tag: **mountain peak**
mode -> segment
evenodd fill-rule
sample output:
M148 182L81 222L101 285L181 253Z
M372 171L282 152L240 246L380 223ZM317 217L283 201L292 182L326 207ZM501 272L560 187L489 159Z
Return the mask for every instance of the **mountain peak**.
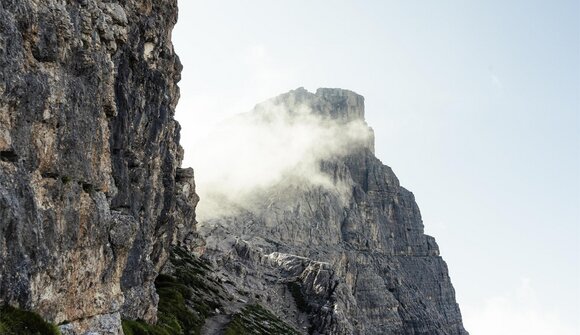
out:
M318 88L314 94L302 87L295 89L259 104L256 106L256 110L269 110L272 105L279 107L284 107L290 114L306 106L311 112L329 118L345 122L357 120L364 121L364 97L352 91L339 88Z

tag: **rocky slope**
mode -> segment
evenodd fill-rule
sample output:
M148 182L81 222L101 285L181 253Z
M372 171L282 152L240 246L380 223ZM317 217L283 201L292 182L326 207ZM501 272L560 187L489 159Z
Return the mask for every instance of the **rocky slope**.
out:
M34 311L52 322L60 324L64 334L81 334L89 330L104 334L121 334L121 318L156 321L158 299L153 282L168 257L168 246L187 239L194 226L196 197L194 190L193 170L179 169L183 151L179 145L179 124L172 118L179 94L176 84L180 77L181 66L170 41L171 30L176 21L177 1L153 0L142 1L62 0L3 0L0 4L0 305L7 304Z
M372 133L364 122L364 98L347 90L321 89L314 94L298 89L258 106L252 115L267 122L272 110L288 114L315 115L317 120L334 127L330 143L345 144L316 160L315 182L296 173L260 189L244 202L222 199L218 206L229 209L205 218L201 226L202 239L194 232L197 200L192 169L180 169L179 124L172 118L179 95L178 85L181 66L169 39L177 14L176 0L1 0L0 15L0 333L13 332L13 327L33 327L41 332L72 334L149 334L296 334L466 334L447 271L434 239L424 234L420 214L412 194L400 186L393 172L374 157ZM365 136L353 136L363 126ZM39 317L58 325L59 331ZM201 259L187 252L194 248Z
M278 315L304 333L323 334L466 334L445 263L439 255L439 249L433 238L424 234L420 212L412 193L402 187L391 169L380 162L374 155L372 131L367 128L368 136L350 145L349 149L341 154L318 161L320 173L327 178L327 182L312 182L291 174L254 194L251 200L241 202L227 195L213 195L221 199L221 206L231 208L223 214L200 219L200 229L208 244L198 251L221 268L222 273L233 279L238 287L253 293ZM258 106L253 113L259 117L267 109L294 115L307 111L343 130L338 136L347 136L350 123L364 121L364 98L352 92L338 89L320 89L314 94L300 88ZM271 117L264 113L263 122L268 123Z

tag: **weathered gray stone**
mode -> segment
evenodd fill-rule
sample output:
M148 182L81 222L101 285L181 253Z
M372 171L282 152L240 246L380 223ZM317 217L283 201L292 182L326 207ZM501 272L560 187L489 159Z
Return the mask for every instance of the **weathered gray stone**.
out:
M179 146L179 126L173 117L179 94L177 83L180 77L181 66L169 39L177 14L177 1L120 1L2 0L0 7L0 302L35 311L52 322L69 322L63 329L67 334L83 334L90 331L102 334L120 334L120 317L155 321L157 298L153 281L167 258L169 245L178 244L193 231L197 198L191 173L178 172L183 150ZM154 43L155 51L145 58L142 53L149 43Z
M403 188L390 168L382 164L374 155L372 142L360 144L344 155L320 161L320 169L332 182L331 186L287 181L276 184L255 197L252 205L230 215L202 221L200 231L207 240L205 256L221 267L240 287L260 295L270 308L301 330L305 324L310 334L467 334L462 325L461 316L447 270L434 239L424 234L421 216L412 193ZM282 113L294 113L295 108L305 106L314 113L344 124L364 118L364 98L352 92L338 89L320 89L314 94L298 89L257 106L255 113L263 113L264 109L279 106Z

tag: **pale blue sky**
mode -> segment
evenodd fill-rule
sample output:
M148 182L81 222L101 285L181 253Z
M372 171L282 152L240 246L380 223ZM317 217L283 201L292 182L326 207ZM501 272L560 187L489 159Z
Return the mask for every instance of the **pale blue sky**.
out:
M448 263L467 329L474 335L501 334L579 334L580 294L580 9L579 1L300 1L202 1L180 0L180 20L173 34L175 47L184 65L177 119L182 123L186 166L191 164L197 141L211 125L230 115L250 110L257 102L301 86L313 91L319 87L339 87L353 90L365 96L368 123L375 129L377 156L394 170L403 185L415 193L428 233L435 236Z

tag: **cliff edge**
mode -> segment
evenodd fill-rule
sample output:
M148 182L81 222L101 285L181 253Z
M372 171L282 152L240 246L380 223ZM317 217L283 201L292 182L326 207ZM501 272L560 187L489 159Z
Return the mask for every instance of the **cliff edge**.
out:
M182 150L179 144L179 126L173 117L179 94L177 84L182 68L170 42L171 30L177 19L177 1L111 1L91 0L65 1L3 0L0 6L0 305L7 304L34 311L50 321L61 325L64 334L81 334L88 330L104 334L121 334L121 318L155 321L158 299L153 282L167 258L170 245L184 241L193 229L195 220L194 209L197 201L192 169L180 169Z

